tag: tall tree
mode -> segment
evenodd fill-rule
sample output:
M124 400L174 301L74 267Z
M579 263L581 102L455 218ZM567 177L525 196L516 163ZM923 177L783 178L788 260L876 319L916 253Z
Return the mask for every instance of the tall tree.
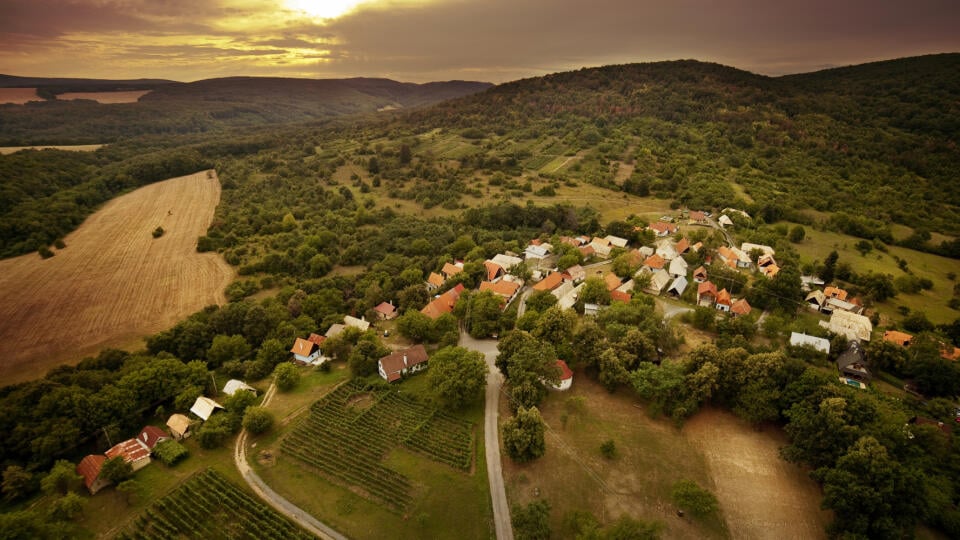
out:
M433 354L430 359L430 368L428 372L428 383L439 401L449 408L458 409L482 399L486 386L486 379L488 370L486 362L482 353L472 351L459 347L446 347Z

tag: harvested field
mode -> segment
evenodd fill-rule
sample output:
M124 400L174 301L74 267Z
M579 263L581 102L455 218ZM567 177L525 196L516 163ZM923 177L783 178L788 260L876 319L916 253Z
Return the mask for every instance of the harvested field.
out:
M760 432L730 413L708 408L688 420L682 432L705 455L718 499L732 538L743 539L809 539L826 537L824 528L830 520L830 513L819 509L822 494L815 482L800 468L783 460L777 450L787 442L781 432L770 429Z
M30 101L42 101L42 98L39 97L36 92L36 88L0 88L0 104L24 104Z
M234 270L217 254L195 252L196 239L208 229L220 196L220 184L215 174L200 173L156 183L110 201L65 239L67 247L46 261L34 253L0 262L0 383L8 384L40 376L53 367L92 355L105 347L129 348L142 346L141 338L172 326L177 321L207 305L225 302L224 289L234 277ZM166 232L155 240L150 233L160 225Z
M92 100L102 104L135 103L143 96L149 93L151 90L139 90L135 91L92 92L70 92L56 95L57 99L62 101L83 99L88 100Z
M20 151L30 149L36 150L53 149L68 151L73 151L88 152L95 151L104 146L103 144L93 144L89 145L77 145L55 146L27 146L5 147L0 147L0 155L8 155Z

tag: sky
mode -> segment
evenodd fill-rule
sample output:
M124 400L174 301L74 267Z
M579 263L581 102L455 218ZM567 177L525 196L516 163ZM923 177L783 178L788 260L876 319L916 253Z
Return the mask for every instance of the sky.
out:
M796 73L879 60L942 52L960 52L960 6L953 0L309 0L0 0L0 73L36 77L159 78L187 81L237 75L319 78L370 76L413 82L461 79L498 83L560 71L610 64L693 58L724 64L766 75Z

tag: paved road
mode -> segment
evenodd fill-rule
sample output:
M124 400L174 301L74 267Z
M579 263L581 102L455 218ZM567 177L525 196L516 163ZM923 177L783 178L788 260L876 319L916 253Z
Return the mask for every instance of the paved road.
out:
M325 540L347 540L347 538L330 527L321 522L274 491L262 481L258 475L250 468L246 459L245 448L247 433L244 429L237 439L234 458L236 466L246 482L257 495L275 509L295 522L309 532ZM272 398L276 390L276 385L272 384L263 398L262 406L266 406Z
M508 502L506 496L502 470L499 441L498 415L500 394L503 378L495 364L497 353L497 342L493 340L477 340L462 332L459 346L483 353L489 369L487 381L484 423L485 453L497 540L514 540Z

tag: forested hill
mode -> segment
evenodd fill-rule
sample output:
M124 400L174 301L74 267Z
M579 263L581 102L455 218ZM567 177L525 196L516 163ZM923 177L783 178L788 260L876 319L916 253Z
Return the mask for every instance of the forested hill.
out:
M106 143L140 135L201 133L239 126L259 126L303 122L349 115L420 106L481 91L492 85L483 82L452 81L421 84L403 83L385 79L303 79L236 77L184 83L165 81L104 81L57 79L39 80L6 76L0 79L0 86L30 86L29 81L38 82L45 96L68 91L94 91L148 89L153 91L134 103L104 105L88 101L59 102L55 100L16 105L0 105L0 145L67 144Z
M473 138L493 136L519 141L553 136L590 155L635 165L631 179L609 187L667 196L694 207L727 206L734 201L753 208L770 221L783 217L802 218L798 211L810 209L858 217L848 228L860 236L885 238L884 222L953 234L960 233L956 217L960 204L960 182L955 181L960 164L960 54L943 54L883 62L777 78L761 76L728 67L689 60L592 68L517 81L415 113L410 118L418 128L447 127Z
M131 90L146 90L153 89L176 81L162 79L141 79L119 80L67 78L24 77L0 74L0 88L30 88L47 89L52 94L67 92L93 92Z

